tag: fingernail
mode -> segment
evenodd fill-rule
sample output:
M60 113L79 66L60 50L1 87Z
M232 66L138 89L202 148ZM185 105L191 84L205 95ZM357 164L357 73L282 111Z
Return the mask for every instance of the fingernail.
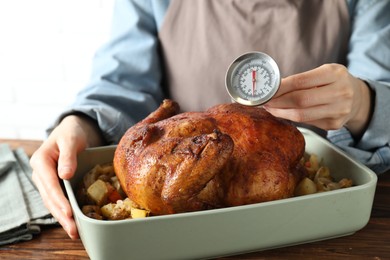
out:
M72 168L67 166L63 166L63 167L58 168L58 173L61 178L65 178L70 174L72 173Z

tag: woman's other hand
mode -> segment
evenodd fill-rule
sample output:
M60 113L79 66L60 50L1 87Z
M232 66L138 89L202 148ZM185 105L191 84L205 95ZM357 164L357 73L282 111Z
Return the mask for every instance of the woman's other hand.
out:
M78 238L78 234L70 205L64 194L60 184L59 179L69 179L73 176L77 166L77 154L86 148L103 144L103 139L99 130L95 122L87 117L71 115L64 118L58 126L53 131L48 138L33 155L30 161L33 171L32 178L40 193L45 205L52 214L59 222L72 239Z

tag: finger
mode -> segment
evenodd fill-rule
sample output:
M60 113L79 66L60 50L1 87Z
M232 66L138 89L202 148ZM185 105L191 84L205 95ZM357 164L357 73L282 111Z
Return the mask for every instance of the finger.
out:
M50 168L45 169L47 170L42 169L48 174L44 176L33 172L32 178L40 193L42 198L45 205L49 210L53 216L61 225L71 238L74 239L78 237L78 234L76 226L72 217L72 211L68 201L65 197L61 188L58 178L50 177L51 176L56 176L56 172L50 172Z
M345 107L341 105L335 105L331 106L327 105L319 105L321 106L312 107L308 109L302 109L298 108L290 109L286 109L272 108L266 107L266 110L275 116L296 122L303 123L312 124L327 130L334 129L338 129L344 125L346 118L342 115L347 114L345 111Z
M32 176L32 178L40 193L45 205L51 213L60 223L71 238L77 238L78 236L77 229L73 219L72 210L69 203L64 194L57 175L56 168L57 164L55 158L57 158L57 152L50 150L50 156L44 156L45 152L45 147L41 147L39 151L31 157L31 164L34 170Z
M58 164L57 168L59 177L62 179L69 179L73 176L75 171L77 167L77 149L76 145L70 145L67 143L60 143L58 144L60 152L58 160Z
M41 184L42 191L44 192L44 197L49 201L54 202L50 205L58 205L64 212L68 216L72 215L71 211L66 210L69 206L68 202L64 195L62 188L59 182L58 176L56 170L56 163L55 158L40 156L41 160L34 160L34 169L33 176L38 182L38 184ZM46 154L44 150L42 150L41 153Z
M329 130L335 130L340 129L343 125L337 122L340 122L336 120L336 121L330 118L328 119L324 119L312 121L306 122L305 124L314 126L321 129L328 131Z
M315 87L319 87L334 82L334 78L332 73L329 73L332 68L333 67L329 64L318 67L312 70L292 75L283 79L282 80L281 85L278 91L274 97L278 97L290 92L298 90L307 89Z
M281 108L305 108L334 103L339 102L341 97L345 97L345 93L340 93L345 90L342 88L338 88L335 83L321 87L314 88L295 91L286 94L272 99L265 105L266 107Z

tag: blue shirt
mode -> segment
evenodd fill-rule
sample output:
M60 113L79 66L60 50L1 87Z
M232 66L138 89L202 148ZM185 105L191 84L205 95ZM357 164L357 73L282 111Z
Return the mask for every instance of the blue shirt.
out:
M101 48L95 55L90 83L78 94L74 103L58 119L75 112L84 113L97 121L107 141L111 143L117 143L128 128L145 117L159 106L164 97L161 85L162 78L161 63L159 51L158 34L164 20L165 14L169 6L170 0L118 0L115 4L110 41ZM351 19L352 33L350 39L347 60L347 66L351 74L366 81L375 93L375 103L374 114L368 127L360 140L354 140L348 130L344 128L328 132L329 140L369 167L379 173L390 169L390 119L390 59L390 0L348 0L348 5Z

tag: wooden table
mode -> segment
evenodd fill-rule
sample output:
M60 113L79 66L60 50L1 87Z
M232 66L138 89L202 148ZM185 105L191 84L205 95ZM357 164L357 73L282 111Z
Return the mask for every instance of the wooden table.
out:
M220 259L333 259L390 259L390 173L379 176L379 177L373 208L370 220L366 227L352 235L339 238L306 244L258 252L235 256L219 258ZM87 254L80 240L71 240L60 226L43 228L42 233L30 241L0 247L0 259L89 259ZM13 148L23 147L29 155L40 146L41 141L15 140L8 140L0 139L0 143L9 143Z

